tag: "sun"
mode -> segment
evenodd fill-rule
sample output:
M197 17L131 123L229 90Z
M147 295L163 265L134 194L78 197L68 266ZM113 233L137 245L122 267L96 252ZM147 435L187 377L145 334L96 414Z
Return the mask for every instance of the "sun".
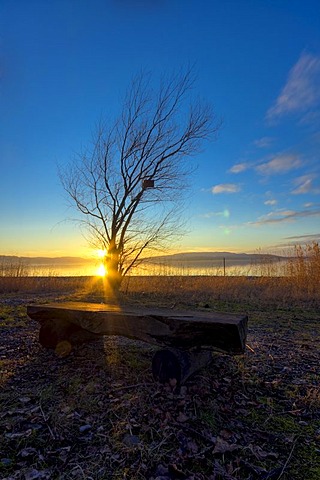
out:
M97 270L97 276L104 277L107 275L107 271L105 266L102 264L100 264Z
M106 251L102 249L98 249L97 252L97 256L100 258L104 258L106 255Z

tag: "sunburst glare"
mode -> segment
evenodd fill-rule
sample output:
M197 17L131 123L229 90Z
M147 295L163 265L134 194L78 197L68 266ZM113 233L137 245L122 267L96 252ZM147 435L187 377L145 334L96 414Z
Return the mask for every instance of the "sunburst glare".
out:
M97 276L104 277L107 275L107 271L105 265L102 264L101 263L97 269Z

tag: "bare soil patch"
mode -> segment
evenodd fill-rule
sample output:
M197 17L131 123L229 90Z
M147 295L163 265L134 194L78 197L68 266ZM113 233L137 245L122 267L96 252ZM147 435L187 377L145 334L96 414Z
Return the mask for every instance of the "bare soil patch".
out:
M174 285L173 280L162 279L162 287L151 288L151 284L124 286L122 300L147 306L154 305L178 308L207 309L247 313L249 317L248 346L245 355L234 357L216 354L211 366L190 378L179 392L173 392L170 387L155 384L151 376L150 362L155 349L149 345L118 337L104 337L99 341L75 347L69 356L61 358L52 351L43 349L37 342L38 325L26 316L26 304L33 302L76 300L103 301L103 291L82 288L41 292L23 291L0 294L0 346L1 387L0 394L0 477L6 479L84 479L231 480L235 479L258 480L316 480L320 478L320 385L319 355L320 319L318 302L287 301L268 297L266 287L260 286L260 295L236 286L223 289L211 281L189 291L184 279Z

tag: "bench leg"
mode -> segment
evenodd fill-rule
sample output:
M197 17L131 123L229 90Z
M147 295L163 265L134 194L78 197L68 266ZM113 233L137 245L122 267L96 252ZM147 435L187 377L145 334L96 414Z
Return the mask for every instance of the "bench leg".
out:
M65 348L68 343L70 347L69 352L71 351L72 345L79 344L94 340L101 339L101 335L89 332L76 325L64 320L52 320L48 319L41 322L39 334L39 342L43 347L48 348L57 349L59 345L64 344Z
M56 348L57 344L62 341L68 339L69 335L70 328L70 324L64 321L50 320L46 320L41 323L39 334L39 341L42 346L46 348Z
M173 387L181 385L194 373L210 364L212 360L212 352L207 350L200 350L184 351L177 349L168 348L156 352L152 361L152 371L154 379L163 384L169 383Z

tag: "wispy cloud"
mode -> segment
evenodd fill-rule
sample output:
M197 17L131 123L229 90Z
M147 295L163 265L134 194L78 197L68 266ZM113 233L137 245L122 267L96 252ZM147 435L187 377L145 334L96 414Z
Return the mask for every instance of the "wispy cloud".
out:
M256 221L247 223L248 226L256 226L258 227L266 225L272 225L282 223L290 223L302 218L312 217L316 217L320 216L320 209L315 210L311 210L295 211L291 210L271 212L265 216L261 217Z
M207 219L215 217L220 217L229 218L230 216L230 210L228 209L224 209L223 211L215 212L208 212L204 214L201 215L202 218L207 218Z
M299 235L286 237L283 239L288 240L290 240L295 241L301 243L306 243L314 241L319 242L320 240L320 233L316 233L316 234L303 235Z
M310 125L315 126L313 125L318 124L318 122L320 119L320 111L318 110L308 111L305 115L301 116L303 117L299 120L299 124L302 125Z
M305 175L295 179L294 184L298 185L297 186L291 193L296 195L309 193L312 189L312 185L313 177L312 175Z
M308 208L318 205L312 202L307 202L302 205L306 208Z
M312 108L318 104L320 99L320 57L309 53L303 53L289 73L287 81L280 94L273 105L268 111L266 117L269 121L284 115L297 112L304 112L310 108Z
M247 170L251 167L251 164L250 164L246 162L242 162L244 163L240 163L236 164L229 169L228 172L231 173L237 174L243 172Z
M298 235L286 237L282 238L287 242L283 243L279 243L272 248L276 249L286 249L286 248L298 245L304 245L309 244L313 242L315 242L319 243L320 241L320 233L314 233L316 234ZM288 254L291 252L289 251L286 253ZM282 251L282 255L284 254Z
M296 187L291 193L295 195L306 194L311 193L315 194L319 194L320 192L320 188L315 187L314 184L315 175L311 174L308 175L304 175L295 179L293 183L297 186Z
M274 157L270 160L255 167L255 170L259 173L263 175L270 175L277 174L286 173L301 166L302 162L298 155L290 154L281 154Z
M271 200L267 200L263 203L266 205L270 205L272 206L277 204L277 200L273 199L269 199Z
M270 137L263 137L259 139L258 139L253 142L256 147L261 148L267 148L273 144L274 142L274 138Z
M228 193L228 194L232 193L236 193L240 191L240 186L236 184L228 183L224 183L226 184L219 184L214 186L211 190L213 194L217 194Z

